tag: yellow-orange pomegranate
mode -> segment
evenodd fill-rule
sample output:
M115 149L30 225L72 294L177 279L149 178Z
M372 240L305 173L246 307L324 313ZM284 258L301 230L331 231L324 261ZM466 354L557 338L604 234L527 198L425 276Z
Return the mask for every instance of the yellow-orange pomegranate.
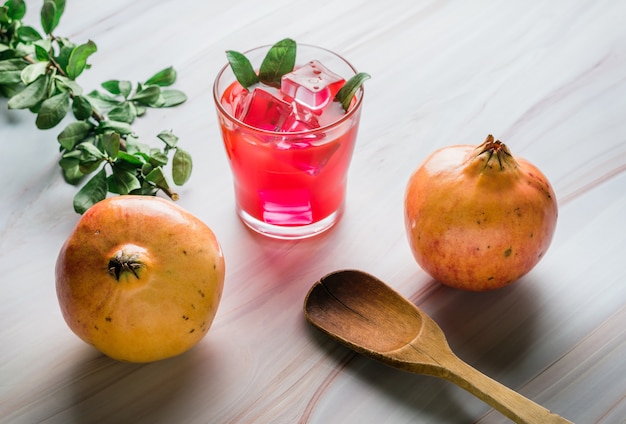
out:
M72 331L87 343L114 359L131 362L149 362L163 359L183 353L195 345L205 336L216 314L222 293L225 271L225 264L221 249L213 232L202 221L170 201L148 196L118 196L101 201L86 211L61 249L56 263L56 289L63 317Z
M528 161L512 155L507 146L490 135L481 146L467 145L451 146L435 151L410 177L405 194L405 226L412 252L418 264L435 279L448 286L473 291L482 291L500 288L517 280L531 270L545 253L551 242L556 226L558 211L554 192L546 177Z

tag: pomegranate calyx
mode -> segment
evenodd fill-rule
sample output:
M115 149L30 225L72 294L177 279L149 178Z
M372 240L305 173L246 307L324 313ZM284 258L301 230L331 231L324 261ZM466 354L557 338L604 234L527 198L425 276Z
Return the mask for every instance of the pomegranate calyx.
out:
M141 256L135 252L122 249L120 249L111 257L108 263L108 271L110 275L114 277L116 281L120 281L120 277L125 273L130 272L138 279L140 278L139 274L139 270L145 266L141 259Z
M476 155L477 158L482 155L487 155L483 169L488 167L491 168L490 163L495 156L500 170L502 171L509 167L517 168L517 164L508 147L503 142L494 139L493 135L489 134L484 142L475 149L479 152Z

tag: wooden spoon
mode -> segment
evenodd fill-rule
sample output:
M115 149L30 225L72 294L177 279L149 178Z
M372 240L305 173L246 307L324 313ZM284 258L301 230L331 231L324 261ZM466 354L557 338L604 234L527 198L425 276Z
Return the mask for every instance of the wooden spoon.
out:
M355 270L345 270L328 274L313 285L305 300L304 313L307 320L314 326L355 351L394 367L412 372L440 377L452 382L479 398L517 423L571 423L566 420L481 373L461 360L452 352L440 327L427 315L410 302L374 276Z

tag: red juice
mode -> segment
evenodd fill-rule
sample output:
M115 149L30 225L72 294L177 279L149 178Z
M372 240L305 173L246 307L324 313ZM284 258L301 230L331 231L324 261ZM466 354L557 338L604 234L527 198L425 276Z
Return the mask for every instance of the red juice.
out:
M306 225L322 220L341 208L345 194L346 173L352 154L357 133L356 117L352 115L351 119L332 128L301 132L279 134L249 127L229 129L230 125L222 122L222 132L226 149L235 178L236 197L240 208L257 220L278 225ZM245 90L235 81L225 91L221 101L225 109L235 112ZM328 123L336 122L347 116L339 103L333 102L319 116L321 122Z

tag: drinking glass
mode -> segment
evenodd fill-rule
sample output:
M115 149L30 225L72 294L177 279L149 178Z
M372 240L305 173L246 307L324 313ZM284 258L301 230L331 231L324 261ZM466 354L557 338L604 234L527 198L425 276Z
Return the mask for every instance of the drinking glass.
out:
M333 122L318 128L289 132L268 130L249 125L236 118L233 110L223 98L236 79L228 63L219 72L214 83L213 92L223 142L232 172L237 212L241 220L254 231L270 237L284 239L299 239L314 236L331 228L340 218L344 209L348 170L356 141L363 100L363 87L359 88L349 110L341 115ZM335 73L347 80L357 73L354 67L340 56L326 49L306 44L297 44L296 67L315 59ZM244 53L257 71L270 46L257 47Z

